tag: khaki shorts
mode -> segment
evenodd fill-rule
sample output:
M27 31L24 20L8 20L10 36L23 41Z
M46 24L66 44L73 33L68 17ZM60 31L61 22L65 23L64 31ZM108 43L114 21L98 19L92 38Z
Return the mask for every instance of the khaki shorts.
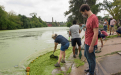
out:
M111 27L110 25L110 31L115 31L114 27Z

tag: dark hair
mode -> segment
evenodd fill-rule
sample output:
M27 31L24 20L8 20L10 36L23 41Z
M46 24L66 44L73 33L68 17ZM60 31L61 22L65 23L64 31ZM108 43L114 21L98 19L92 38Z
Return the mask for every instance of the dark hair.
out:
M120 26L117 26L118 29Z
M90 6L87 4L82 4L79 10L80 12L84 12L85 10L89 11L90 10Z
M55 37L57 37L57 34L55 34Z
M103 29L100 30L103 31Z
M75 20L74 19L73 24L76 24L78 22Z

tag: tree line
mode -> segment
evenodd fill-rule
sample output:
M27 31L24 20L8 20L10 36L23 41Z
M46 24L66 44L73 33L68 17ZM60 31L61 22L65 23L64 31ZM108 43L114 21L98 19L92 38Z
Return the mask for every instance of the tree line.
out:
M103 20L105 18L109 19L109 15L110 15L115 19L116 19L118 23L117 24L118 27L118 24L121 25L121 0L112 0L114 1L103 0L103 3L96 2L99 0L69 0L69 4L70 4L69 8L70 9L65 12L64 13L66 17L68 14L67 22L67 26L70 26L73 20L77 20L79 24L80 23L84 23L85 25L86 18L82 17L81 13L79 11L80 6L83 4L88 4L90 6L91 10L94 14L96 14L102 10L104 10L108 11L109 14L105 14L104 13L105 17L98 16L99 21L100 20Z
M31 13L29 14L33 17L29 18L24 15L19 14L17 15L16 16L15 12L12 11L8 13L9 12L6 12L3 6L0 6L0 30L5 30L20 29L28 28L43 27L47 27L46 21L45 23L40 17L37 17L37 13Z
M88 4L90 7L92 11L94 14L97 14L101 10L101 7L100 7L101 6L101 3L96 3L97 0L69 0L69 4L71 5L69 6L69 10L67 10L66 12L64 12L65 15L66 16L68 15L67 22L71 22L72 23L73 20L77 20L78 23L85 23L86 22L86 18L83 17L82 14L79 12L79 9L82 4ZM67 23L68 24L68 23ZM70 24L70 23L69 24Z

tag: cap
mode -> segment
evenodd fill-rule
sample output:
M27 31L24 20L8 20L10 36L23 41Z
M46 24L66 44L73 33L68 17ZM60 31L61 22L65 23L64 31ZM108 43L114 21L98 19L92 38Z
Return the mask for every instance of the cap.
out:
M109 17L112 18L114 17Z

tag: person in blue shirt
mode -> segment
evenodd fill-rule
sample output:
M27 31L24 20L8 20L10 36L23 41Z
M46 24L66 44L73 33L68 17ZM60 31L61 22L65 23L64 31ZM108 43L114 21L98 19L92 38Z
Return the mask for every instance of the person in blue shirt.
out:
M86 25L81 23L79 24L80 26L81 32L83 28L84 32L86 29Z
M61 44L60 53L59 59L57 63L56 62L55 67L60 67L60 62L65 63L65 57L66 53L65 55L65 50L68 49L69 45L69 41L64 37L61 35L53 34L52 37L55 41L54 53L56 49L58 44ZM63 55L63 60L62 58ZM62 59L62 60L61 61L61 59Z

